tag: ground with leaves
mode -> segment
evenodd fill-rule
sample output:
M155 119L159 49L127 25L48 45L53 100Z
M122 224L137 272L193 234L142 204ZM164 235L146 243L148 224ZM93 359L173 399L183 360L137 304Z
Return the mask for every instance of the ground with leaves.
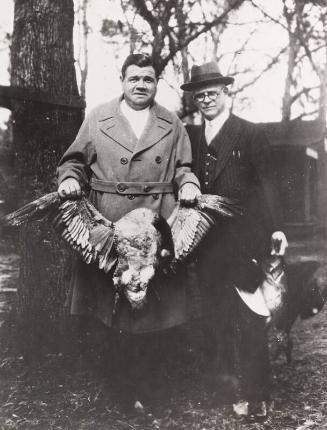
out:
M17 277L17 258L12 248L2 241L0 245L0 314L1 322L0 380L1 384L0 397L0 429L8 430L13 429L117 430L131 429L212 430L242 430L263 429L286 430L293 429L300 430L327 429L327 306L318 316L306 321L297 321L293 331L294 348L292 365L286 365L283 356L273 363L274 374L271 413L269 419L264 424L248 424L233 418L228 407L213 407L208 400L199 376L192 366L175 368L175 374L170 376L174 382L171 398L162 402L154 403L153 415L140 418L129 416L118 411L115 402L115 383L110 374L104 377L102 357L93 351L86 353L72 353L41 351L37 359L27 363L21 354L15 318L9 311L11 303L14 298L13 290ZM321 275L327 281L325 269L326 252L314 242L306 243L296 242L291 249L290 258L296 261L303 261L314 258L322 263Z

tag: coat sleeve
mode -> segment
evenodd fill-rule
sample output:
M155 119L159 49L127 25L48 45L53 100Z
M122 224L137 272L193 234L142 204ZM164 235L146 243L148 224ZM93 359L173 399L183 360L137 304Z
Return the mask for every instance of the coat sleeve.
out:
M92 130L92 114L90 114L84 121L74 141L61 158L57 170L58 180L59 184L68 178L74 178L84 187L88 184L90 175L90 165L96 156L94 142L94 138Z
M185 183L192 183L200 189L200 184L198 179L195 175L191 170L192 164L192 155L191 144L187 133L181 121L178 118L176 125L176 147L175 170L175 182L179 190Z

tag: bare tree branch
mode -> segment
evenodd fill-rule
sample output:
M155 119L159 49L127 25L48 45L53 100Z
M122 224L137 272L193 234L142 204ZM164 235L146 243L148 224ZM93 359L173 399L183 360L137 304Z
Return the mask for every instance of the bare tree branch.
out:
M250 33L248 37L237 51L235 51L232 59L229 66L227 73L229 73L231 68L234 63L235 60L240 53L241 52L245 52L246 48L246 47L250 41L254 33L255 35L256 29L253 29Z
M246 0L234 0L228 2L228 7L218 16L209 22L204 22L198 25L197 25L192 22L187 27L189 34L184 33L184 37L175 39L171 33L173 32L173 28L169 24L169 18L174 10L176 12L177 6L183 6L183 2L179 5L177 4L177 0L172 0L168 2L165 2L162 8L163 12L160 9L159 4L157 5L156 12L159 17L155 16L155 10L150 11L145 1L146 0L133 0L134 5L140 15L150 26L154 37L153 46L154 61L160 74L169 62L176 54L178 52L185 48L194 40L211 29L224 21L229 13L241 6L241 4ZM169 41L169 53L165 56L163 56L164 40L167 37Z
M275 22L277 24L283 28L288 32L289 32L289 30L287 26L283 24L281 20L275 18L266 12L262 7L257 4L256 4L254 0L250 0L250 3L257 9L267 18L271 21Z
M153 33L156 34L158 30L158 27L159 23L157 19L155 17L148 9L144 0L133 0L136 9L139 13L151 27Z
M238 93L243 91L254 84L259 80L263 73L264 73L270 69L276 64L280 61L280 56L286 52L288 48L288 46L284 46L279 52L266 66L264 69L260 70L260 71L254 78L243 85L242 87L238 88L236 92L232 92L232 94Z
M311 53L313 53L318 52L318 51L327 47L327 43L323 43L325 44L318 45L314 48L312 48L310 49ZM302 53L304 54L298 56L296 60L295 65L299 64L297 63L301 63L301 61L307 57L306 53Z
M314 109L316 110L313 110L309 112L304 112L298 116L297 115L296 120L299 120L306 117L312 116L314 115L315 117L318 113L319 112L318 109Z
M293 104L297 99L303 95L307 95L312 91L316 90L320 88L320 86L316 86L314 87L306 88L306 87L299 91L291 97L291 103Z

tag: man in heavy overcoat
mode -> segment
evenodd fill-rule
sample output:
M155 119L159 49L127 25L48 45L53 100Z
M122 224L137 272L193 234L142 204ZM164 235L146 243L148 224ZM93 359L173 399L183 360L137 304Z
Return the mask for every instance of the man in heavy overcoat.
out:
M97 107L86 117L75 140L63 156L58 166L59 194L63 197L80 197L83 190L90 190L89 199L106 218L114 222L132 210L140 207L149 208L168 218L176 203L177 198L187 204L192 204L200 193L198 180L191 171L191 149L189 139L183 125L176 116L154 101L157 87L158 77L150 57L140 54L133 54L128 56L122 68L122 81L123 93L121 97ZM138 346L138 352L132 353L134 343L139 344L134 335L138 335L137 339L145 339L144 334L177 326L185 322L186 318L185 278L178 275L168 280L158 276L148 291L147 307L143 312L132 311L126 299L122 297L115 304L115 292L110 274L106 274L93 265L87 265L79 260L73 275L70 301L72 314L96 317L106 325L115 329L119 333L127 333L126 349L120 354L126 359L120 362L120 368L125 367L128 374L147 363L143 346Z
M232 385L237 386L237 393L232 393L234 400L245 400L250 407L241 412L258 419L266 415L266 401L269 397L269 364L265 324L265 317L257 314L248 308L240 296L244 290L254 294L263 277L260 264L269 253L270 239L279 222L278 210L276 206L277 200L273 185L270 165L269 146L266 136L259 127L230 113L228 106L228 86L233 82L233 78L221 75L215 61L198 66L193 66L190 81L181 86L183 90L192 92L193 101L204 118L202 125L196 126L187 126L192 146L194 171L199 179L202 193L217 194L237 199L243 208L243 216L231 219L222 219L204 242L199 254L198 269L202 295L205 332L208 346L208 361L207 366L211 371L210 380L215 381L214 375L220 374L213 391L220 391L223 385L228 391Z

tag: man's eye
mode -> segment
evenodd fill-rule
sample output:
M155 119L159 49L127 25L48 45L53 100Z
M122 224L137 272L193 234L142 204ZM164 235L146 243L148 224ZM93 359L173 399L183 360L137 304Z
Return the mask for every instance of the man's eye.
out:
M134 78L130 78L129 81L129 82L133 82L131 83L137 82L137 78L133 77Z
M155 81L151 78L146 78L143 80L147 83L152 83Z
M208 93L207 93L209 98L212 97L216 97L217 96L217 92L215 91L208 91Z

